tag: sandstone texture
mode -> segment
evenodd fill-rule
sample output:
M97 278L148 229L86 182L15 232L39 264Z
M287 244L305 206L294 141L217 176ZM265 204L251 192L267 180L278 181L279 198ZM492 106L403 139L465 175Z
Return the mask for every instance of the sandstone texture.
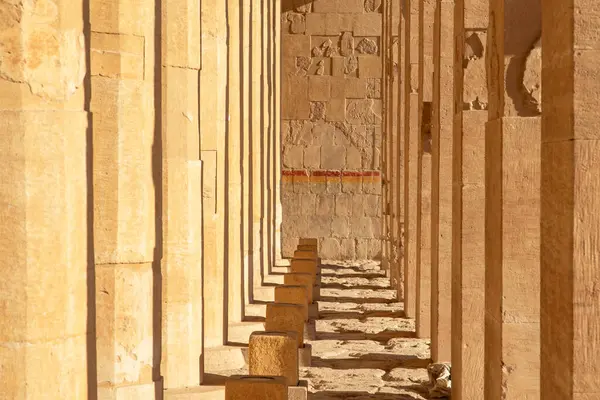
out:
M321 0L302 6L283 6L281 20L285 22L282 34L282 66L284 99L282 113L283 166L282 189L282 204L285 216L282 228L282 246L284 256L290 256L300 236L316 236L324 257L339 259L364 259L380 257L381 194L380 187L382 112L381 85L382 75L382 9L380 0L325 1Z

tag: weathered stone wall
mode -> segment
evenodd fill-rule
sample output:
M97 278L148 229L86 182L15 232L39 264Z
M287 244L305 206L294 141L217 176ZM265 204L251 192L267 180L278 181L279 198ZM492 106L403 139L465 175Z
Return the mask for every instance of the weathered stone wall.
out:
M353 259L379 258L381 254L381 196L380 151L382 124L382 17L380 0L287 0L282 3L282 147L283 155L282 200L283 210L282 245L284 256L291 256L298 238L303 236L318 237L322 258Z

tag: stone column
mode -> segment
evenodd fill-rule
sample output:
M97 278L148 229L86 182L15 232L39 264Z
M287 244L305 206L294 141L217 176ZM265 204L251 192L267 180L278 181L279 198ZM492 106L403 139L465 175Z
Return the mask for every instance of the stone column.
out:
M397 192L398 200L398 233L401 249L399 257L396 281L396 290L398 299L404 299L404 290L405 278L404 274L406 266L407 228L405 224L407 220L406 209L406 189L408 184L406 167L408 159L406 151L408 149L406 140L405 129L407 103L406 98L407 93L406 88L406 71L407 67L406 60L406 30L407 24L405 20L406 12L404 2L400 2L399 6L398 29L398 72L399 76L398 81L397 109L398 117L397 127L398 145L398 153L402 155L398 159L398 170L402 172L398 176L398 188ZM394 276L392 276L392 282L394 282Z
M454 83L453 181L452 282L452 347L451 351L452 369L452 398L457 400L484 399L484 353L485 277L485 125L487 119L487 96L485 62L484 56L489 12L487 0L472 2L460 0L455 2L454 23Z
M282 175L281 156L282 149L281 142L281 86L282 79L281 72L281 46L282 42L281 37L281 1L274 0L274 14L273 18L274 22L274 58L273 62L274 66L274 81L273 85L274 109L274 119L275 123L274 134L274 175L275 179L274 192L274 250L274 258L275 264L281 264L283 260L282 255L281 233L282 215L281 190Z
M452 246L452 190L453 134L454 77L453 66L454 60L453 56L454 42L453 38L454 8L454 0L437 1L435 16L434 55L434 85L432 135L432 191L431 270L432 279L431 294L432 315L431 324L431 354L433 362L449 362L451 355L451 293L452 273L451 268Z
M271 49L270 38L271 17L270 12L270 0L263 0L261 14L262 20L261 24L262 28L262 43L261 88L262 86L261 99L263 132L264 133L261 137L261 185L262 189L261 196L261 222L260 226L261 232L261 275L268 274L268 268L271 259L270 254L271 245L270 242L270 231L269 227L271 188L270 174L271 158L272 153L270 146L272 133L271 114L270 71L271 67L270 63L270 53Z
M250 206L249 217L250 229L248 233L250 237L250 264L252 269L250 273L253 278L254 286L259 286L263 283L261 277L262 271L262 236L261 232L262 214L263 181L262 172L262 143L266 130L264 123L264 103L261 95L263 91L262 72L262 34L263 27L262 18L262 1L251 1L250 56L250 88L251 92L250 103L250 119L251 127L249 152L250 174Z
M381 167L382 180L381 199L382 216L381 229L382 253L381 268L384 269L389 277L390 271L390 258L392 239L390 216L390 205L391 199L390 186L392 185L391 146L391 132L390 128L391 122L391 113L387 112L391 108L390 101L391 97L390 90L391 81L389 73L390 57L390 39L389 37L391 21L391 0L383 0L381 5L382 15L381 54L382 70L383 74L382 81L382 112Z
M401 1L393 1L391 7L391 19L390 34L392 42L392 61L391 70L393 78L391 95L393 104L391 104L388 112L392 117L391 130L392 144L391 154L394 171L392 178L392 186L391 190L392 204L391 203L393 217L391 222L392 226L393 238L391 249L392 257L391 275L392 287L397 289L401 284L403 274L399 271L402 267L402 231L401 227L403 223L403 172L402 163L403 155L401 147L403 145L401 127L401 119L399 111L400 95L400 58L401 48L399 34L399 27L401 15Z
M413 319L416 315L416 287L417 243L417 221L419 205L417 201L418 177L419 110L418 78L419 60L418 44L419 30L419 12L420 2L416 0L407 0L404 4L406 8L405 15L405 58L404 81L405 79L404 96L405 107L404 118L404 131L405 141L404 152L405 156L404 169L405 173L404 210L405 247L404 252L404 308L406 317Z
M416 302L416 336L423 338L430 337L431 317L431 175L432 171L431 148L431 108L433 96L432 84L433 80L433 49L435 0L422 1L419 16L420 23L419 44L419 58L421 62L418 75L420 91L419 112L418 156L417 161L418 185L417 200L418 206L417 229Z
M485 372L485 399L538 399L540 388L539 307L540 263L540 119L535 100L525 88L523 79L534 73L539 77L539 60L535 68L535 45L541 34L541 12L539 0L516 2L497 0L490 3L489 33L486 57L489 95L488 122L486 126L486 210L485 253L486 257Z
M200 384L200 363L202 352L202 201L202 169L200 160L198 80L201 54L200 41L200 0L188 0L184 3L167 1L161 5L162 95L162 148L163 152L162 187L162 287L162 330L161 373L165 390L190 387Z
M239 130L239 113L236 108L227 109L227 91L223 89L228 85L236 85L239 92L239 82L236 74L228 81L227 23L226 2L219 0L202 0L201 5L203 55L200 76L200 99L202 106L200 110L201 156L203 163L203 240L204 322L204 347L221 346L224 342L224 322L223 318L225 278L225 195L228 190L225 179L226 161L226 139L228 124L225 114L229 113L232 126ZM232 64L237 62L237 53L229 54Z
M50 1L45 3L5 3L0 21L0 160L1 179L0 188L0 268L3 272L0 287L0 357L2 368L0 375L2 397L8 399L38 399L47 397L49 393L58 398L86 398L95 392L93 380L88 383L88 376L95 374L88 351L88 340L93 340L93 332L88 332L87 324L94 314L87 306L93 290L93 262L88 255L88 243L92 226L88 224L90 189L89 137L87 133L89 116L85 109L84 78L86 74L85 40L83 32L83 11L81 2Z
M153 327L153 312L159 311L160 285L160 256L156 249L162 246L160 235L162 227L154 221L160 216L162 177L161 127L156 124L155 111L161 107L160 88L155 85L155 79L160 82L160 57L155 48L155 13L155 1L145 0L134 7L119 0L106 2L93 0L89 3L91 23L91 110L94 114L93 148L94 247L96 270L96 338L98 397L102 399L131 398L141 397L151 399L156 395L153 380L159 376L159 354L155 354L155 343L160 347L160 330Z
M246 96L247 78L249 70L245 65L240 69L242 56L247 54L249 28L248 23L250 16L245 0L244 6L240 7L240 1L229 1L228 6L228 50L230 63L228 69L229 73L228 82L230 90L228 96L229 122L227 134L226 157L226 192L225 196L226 212L226 260L227 292L226 296L228 308L226 324L241 322L245 302L244 297L248 291L244 286L244 276L248 276L248 264L244 261L247 256L242 240L249 231L247 227L248 219L244 190L244 185L249 181L242 174L248 171L248 162L245 156L248 152L247 143L247 123L248 97Z
M600 46L598 35L598 3L578 0L563 2L552 0L543 3L542 16L543 48L543 108L541 142L541 379L541 398L550 400L593 399L600 393L600 351L598 319L600 304L597 286L600 277L598 239L600 224L598 193L600 189L600 137L597 130L600 86L598 57Z

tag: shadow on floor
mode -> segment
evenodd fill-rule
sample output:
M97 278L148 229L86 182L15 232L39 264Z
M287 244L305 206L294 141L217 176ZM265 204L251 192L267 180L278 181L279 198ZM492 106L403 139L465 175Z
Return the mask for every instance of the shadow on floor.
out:
M427 395L424 393L420 393L415 390L416 394L393 394L379 393L371 394L367 392L322 391L312 393L312 400L420 400ZM407 388L408 390L412 390Z
M381 298L376 298L374 297L370 298L366 297L359 298L347 297L325 296L321 296L318 301L321 302L346 303L353 303L360 304L371 303L390 304L397 303L401 301L401 300Z
M321 367L335 369L339 370L344 369L376 369L389 371L395 368L427 368L431 360L409 355L382 353L368 353L357 357L341 359L328 358L324 359L317 357L313 357L312 362L312 367Z
M382 343L386 343L392 339L403 338L415 338L415 331L384 331L379 333L351 332L317 332L316 337L317 340L368 340Z
M319 320L334 320L355 319L362 322L369 318L405 318L405 314L404 311L394 311L378 310L356 311L337 311L323 310L319 312Z
M321 283L321 289L329 289L352 290L393 290L393 288L389 286L383 287L384 286L368 285L355 285L351 284L329 283Z

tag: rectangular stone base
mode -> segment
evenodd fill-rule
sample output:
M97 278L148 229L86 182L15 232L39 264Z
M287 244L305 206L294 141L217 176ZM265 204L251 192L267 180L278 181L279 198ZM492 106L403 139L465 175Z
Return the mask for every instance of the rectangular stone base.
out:
M308 316L309 320L314 320L319 318L319 308L317 303L312 303L308 305Z
M313 286L313 300L316 301L320 300L320 296L321 288L320 284L317 284Z
M298 361L299 367L310 367L312 364L312 346L306 343L305 342L304 347L298 348Z
M299 381L299 382L298 386L290 387L288 387L288 400L307 400L308 398L308 382L306 381Z
M310 320L304 324L304 340L315 340L316 338L316 324L314 320Z

